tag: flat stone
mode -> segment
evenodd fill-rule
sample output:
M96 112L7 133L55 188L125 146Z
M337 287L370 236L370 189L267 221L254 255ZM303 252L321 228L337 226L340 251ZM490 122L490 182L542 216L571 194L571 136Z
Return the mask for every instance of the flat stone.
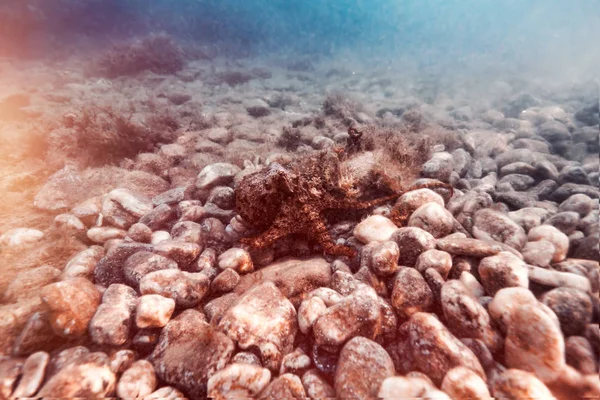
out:
M201 246L194 243L190 243L178 240L164 240L154 245L154 252L161 255L176 261L180 268L184 268L193 262L198 257L202 250Z
M175 300L154 294L148 294L140 297L137 304L135 319L136 324L138 328L163 328L168 322L175 309Z
M45 376L47 366L50 358L48 353L44 352L38 352L29 356L25 361L22 368L22 376L18 385L12 393L12 398L20 398L33 397L43 383Z
M500 399L553 399L555 398L550 391L534 374L518 369L508 369L495 376L491 383L491 390L495 398Z
M397 243L400 251L400 257L398 263L405 266L414 266L419 255L424 251L435 248L435 238L429 233L417 227L407 227L403 228L399 228L392 236L392 240Z
M527 236L522 227L514 222L506 215L491 209L482 209L475 214L473 229L473 236L478 239L487 240L491 240L506 244L518 250L522 248L527 241Z
M480 258L496 255L503 250L502 247L496 244L477 239L452 237L437 239L436 245L438 249L442 250L454 255L466 256Z
M21 272L10 282L4 294L4 301L8 303L14 303L20 300L36 296L39 296L39 291L45 286L54 282L59 278L61 271L53 267L46 265Z
M35 229L27 228L14 228L3 233L0 237L0 246L5 247L17 247L32 244L40 241L44 236L43 232Z
M127 258L123 267L124 275L126 282L134 288L138 288L139 284L143 277L155 271L172 269L177 271L177 263L173 260L161 255L145 251L140 251Z
M354 228L353 234L361 243L367 244L374 241L378 241L380 242L389 240L398 227L389 219L380 215L372 215L363 220Z
M420 228L431 234L435 238L444 237L452 232L454 221L452 214L441 205L436 202L431 202L423 205L413 212L408 222L408 226Z
M507 252L502 252L495 256L487 257L481 260L478 269L479 274L481 278L481 282L489 296L494 296L497 291L506 287L521 287L528 288L529 282L526 264L520 259L511 253Z
M202 273L192 273L181 271L177 269L167 269L153 272L145 275L140 282L140 291L142 295L155 294L168 298L173 299L178 307L185 308L193 307L198 305L208 291L210 284L208 277Z

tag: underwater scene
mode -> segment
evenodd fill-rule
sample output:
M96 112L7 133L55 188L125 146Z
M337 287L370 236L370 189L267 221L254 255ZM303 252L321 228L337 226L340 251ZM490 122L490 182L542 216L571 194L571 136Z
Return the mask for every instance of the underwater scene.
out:
M600 249L599 199L600 195L600 0L0 0L0 400L26 398L218 399L561 399L600 399Z

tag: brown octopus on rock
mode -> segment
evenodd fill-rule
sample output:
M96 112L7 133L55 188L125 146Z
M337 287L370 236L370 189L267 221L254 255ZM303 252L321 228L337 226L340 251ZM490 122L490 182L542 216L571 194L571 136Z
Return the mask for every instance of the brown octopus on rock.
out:
M357 198L355 189L346 183L342 168L342 160L347 154L347 149L324 150L298 158L284 167L280 163L273 162L261 170L244 177L235 189L237 211L249 227L262 232L254 237L242 238L241 243L257 249L269 246L278 239L291 234L302 234L315 241L329 254L353 258L358 253L354 248L334 243L328 230L323 213L328 210L364 210L397 198L405 192L390 190L393 194L373 199L363 200ZM438 181L431 181L412 187L408 190L423 188L439 188L448 189L451 196L452 186ZM401 225L406 218L399 215L393 221Z

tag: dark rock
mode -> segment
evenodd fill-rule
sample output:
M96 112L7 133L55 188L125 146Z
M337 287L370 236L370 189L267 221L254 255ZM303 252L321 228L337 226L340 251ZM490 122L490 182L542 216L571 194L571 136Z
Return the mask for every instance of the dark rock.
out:
M544 294L542 298L543 303L552 309L557 316L560 322L562 331L567 336L582 334L586 326L592 320L592 303L588 295L584 292L573 288L561 287L552 290Z
M152 211L151 211L140 218L139 222L147 226L154 231L159 230L164 228L172 221L176 218L176 210L167 204L162 204L154 208Z
M123 272L123 266L128 258L135 253L142 251L152 251L152 245L144 243L138 243L134 242L128 243L125 242L120 244L115 248L110 250L97 264L94 271L95 283L107 287L115 283L123 283L125 279Z
M144 276L152 272L165 269L177 269L177 263L171 259L158 254L152 253L148 251L139 251L126 259L123 266L123 272L125 280L129 285L138 290L140 282Z

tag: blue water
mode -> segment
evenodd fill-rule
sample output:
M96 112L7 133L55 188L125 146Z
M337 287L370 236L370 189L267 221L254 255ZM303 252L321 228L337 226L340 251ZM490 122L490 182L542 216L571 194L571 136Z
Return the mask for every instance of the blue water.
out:
M600 64L600 0L1 0L0 5L0 18L3 8L28 14L29 26L23 34L16 35L15 41L30 35L28 45L47 50L50 45L68 46L70 41L84 37L89 40L110 41L157 31L165 31L183 39L213 46L232 55L266 54L284 52L307 56L334 55L342 51L353 52L360 57L386 57L392 60L402 57L410 57L425 66L451 63L472 64L484 59L489 63L501 63L522 68L536 64L555 65L556 69L573 67L591 74Z

